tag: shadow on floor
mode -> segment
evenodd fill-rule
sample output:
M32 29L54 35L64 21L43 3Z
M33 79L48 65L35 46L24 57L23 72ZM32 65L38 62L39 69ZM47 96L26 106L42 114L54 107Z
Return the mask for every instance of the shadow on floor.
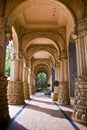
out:
M54 117L60 118L64 118L65 120L65 117L60 110L54 110L46 108L39 107L34 105L28 104L30 105L26 105L28 106L24 109L31 109L36 111L43 112ZM71 116L72 114L73 113L67 111L65 112Z
M23 126L15 121L14 121L10 124L9 122L8 126L6 130L30 130L28 129L27 129Z
M53 105L53 103L51 102L44 101L36 99L31 98L32 101L43 103L50 105Z
M31 100L36 102L44 103L49 105L54 105L54 103L52 102L41 101L41 100L31 99ZM48 113L55 117L55 113L54 110L49 109L49 111L47 112L47 115ZM64 111L71 118L72 117L72 112L69 111ZM60 105L61 107L66 107L66 108L69 108L72 109L72 106L69 105ZM46 112L44 109L43 112ZM58 112L59 113L57 109L56 113ZM57 115L57 118L59 114L56 114ZM40 109L43 109L40 107ZM49 113L50 110L50 113ZM35 107L35 106L34 106ZM37 106L36 106L37 107ZM37 108L38 109L38 108ZM48 109L47 109L48 110ZM52 111L53 111L53 112ZM54 113L54 114L53 114Z

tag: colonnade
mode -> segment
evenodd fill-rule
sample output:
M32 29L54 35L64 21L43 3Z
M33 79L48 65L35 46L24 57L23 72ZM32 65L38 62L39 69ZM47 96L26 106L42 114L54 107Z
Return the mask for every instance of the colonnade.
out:
M26 63L24 67L24 61L23 57L22 52L14 53L11 59L11 74L10 81L8 81L8 90L7 87L7 78L4 76L5 60L6 45L5 38L5 21L3 17L0 17L0 61L3 61L1 62L0 63L0 111L1 109L0 116L0 123L4 123L8 121L6 120L9 120L8 103L11 104L22 104L24 103L24 99L26 99L30 98L30 94L34 94L36 90L35 89L35 76L33 71L29 72L29 67ZM77 61L77 77L75 83L75 100L74 109L73 118L81 122L83 122L87 123L87 30L87 19L83 19L79 21L79 22L76 26L77 36L75 40L76 45ZM68 69L68 65L67 50L63 50L61 51L60 62L56 63L56 78L60 83L59 87L59 91L58 102L62 104L69 104L69 88ZM7 98L8 96L8 100L7 102Z
M23 57L20 57L20 55L16 53L17 54L13 54L13 57L11 59L11 66L10 81L8 81L8 85L7 89L8 87L7 91L8 101L9 104L24 104L24 100L27 99L28 99L31 97L29 96L35 94L36 91L35 86L35 77L32 71L31 72L31 68L29 72L29 62L23 59Z

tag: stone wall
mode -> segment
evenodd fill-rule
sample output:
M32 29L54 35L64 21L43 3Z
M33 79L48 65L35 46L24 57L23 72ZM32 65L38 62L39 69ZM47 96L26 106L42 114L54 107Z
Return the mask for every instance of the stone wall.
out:
M24 104L24 100L23 87L23 83L20 81L10 81L9 80L8 85L7 89L8 87L7 91L8 103L11 104Z

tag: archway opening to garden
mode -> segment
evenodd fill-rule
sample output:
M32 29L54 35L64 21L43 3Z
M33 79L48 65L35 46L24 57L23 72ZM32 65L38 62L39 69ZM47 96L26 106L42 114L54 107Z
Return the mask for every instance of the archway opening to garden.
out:
M48 78L46 73L42 72L41 72L37 74L36 81L36 90L37 92L46 91L47 89Z
M6 53L5 66L5 74L8 78L9 81L10 77L10 71L11 63L10 59L13 48L13 40L12 40L10 41L9 42L9 43L6 48Z

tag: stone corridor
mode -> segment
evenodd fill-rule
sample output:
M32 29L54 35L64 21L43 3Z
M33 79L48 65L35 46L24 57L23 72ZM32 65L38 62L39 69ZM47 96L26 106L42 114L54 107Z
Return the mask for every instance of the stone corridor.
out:
M87 130L87 127L77 123L72 120L71 118L73 110L71 106L67 105L66 106L62 105L60 107L57 102L53 102L51 98L46 95L43 94L45 93L36 93L35 95L31 96L31 100L26 100L26 104L24 105L9 105L9 111L11 119L9 123L7 130Z

